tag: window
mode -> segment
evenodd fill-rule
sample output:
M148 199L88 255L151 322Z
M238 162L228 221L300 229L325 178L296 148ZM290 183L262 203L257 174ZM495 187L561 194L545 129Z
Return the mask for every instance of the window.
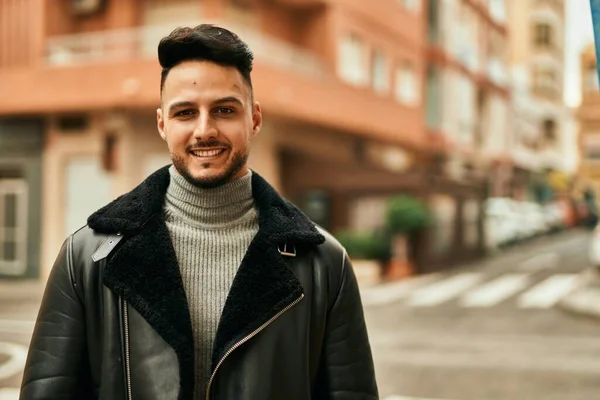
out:
M469 145L474 143L475 139L475 126L476 117L475 113L476 105L476 87L473 81L468 77L463 74L461 74L455 81L456 86L457 104L459 104L457 117L458 115L457 139L460 143Z
M364 231L377 230L385 225L386 212L389 200L387 196L380 196L376 197L362 197L350 202L350 229L358 231Z
M419 101L417 81L414 69L409 62L405 62L396 68L395 79L395 97L400 102L408 104L415 104Z
M11 275L22 275L26 269L27 243L27 216L28 212L27 207L28 202L27 195L27 183L22 179L2 179L0 182L0 274Z
M429 0L429 3L427 11L427 20L429 39L430 43L437 44L439 41L440 21L439 8L438 0Z
M426 98L427 106L427 127L430 129L439 129L441 122L441 109L442 111L441 102L441 83L439 70L435 67L429 66L427 70L427 94Z
M537 23L534 28L534 42L537 46L542 47L548 47L554 44L553 41L553 33L552 29L550 25L546 23Z
M376 49L373 54L371 72L371 77L372 85L376 93L382 94L387 92L389 88L389 81L388 83L389 75L387 65L385 58L382 52Z
M331 199L329 193L323 190L309 190L304 195L300 204L302 205L302 209L310 219L319 225L327 229L330 226L329 222L331 214Z
M535 90L546 91L554 91L557 80L556 73L553 68L543 67L539 67L534 70L534 77L533 82Z
M365 62L366 60L365 54L366 52L364 43L356 36L352 34L345 37L341 42L339 46L338 63L338 73L341 79L348 83L355 85L362 85L366 84L368 80Z
M557 137L556 130L556 124L554 120L550 119L545 119L542 124L543 136L546 141L551 143L555 141Z

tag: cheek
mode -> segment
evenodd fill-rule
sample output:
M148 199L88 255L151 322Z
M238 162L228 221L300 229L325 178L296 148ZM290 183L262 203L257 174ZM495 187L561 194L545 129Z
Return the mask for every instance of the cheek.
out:
M188 140L191 135L190 128L185 125L187 124L175 123L171 123L165 126L166 141L170 150L173 151L177 151L186 147Z

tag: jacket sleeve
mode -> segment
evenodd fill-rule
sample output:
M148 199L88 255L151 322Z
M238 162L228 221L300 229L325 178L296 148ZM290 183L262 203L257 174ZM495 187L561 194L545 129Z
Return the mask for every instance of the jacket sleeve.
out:
M320 368L317 399L343 400L374 400L379 399L371 350L364 318L364 314L357 281L350 261L344 251L341 283L339 291L329 315L327 323Z
M19 400L86 399L94 397L85 391L89 388L87 378L89 370L86 353L86 331L83 305L75 289L75 282L73 273L72 236L66 240L61 249L48 279L29 348Z

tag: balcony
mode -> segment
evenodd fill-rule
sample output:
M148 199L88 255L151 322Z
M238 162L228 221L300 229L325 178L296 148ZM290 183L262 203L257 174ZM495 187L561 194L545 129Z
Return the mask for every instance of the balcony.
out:
M51 38L47 41L46 52L46 65L52 67L79 66L89 64L120 62L130 60L156 60L156 48L161 38L168 34L170 29L162 26L153 26L135 29L108 31ZM326 69L320 61L310 53L301 49L294 47L285 42L264 34L254 29L221 21L206 22L211 23L233 30L248 44L253 51L256 58L271 65L298 73L316 79L324 79L327 74Z
M12 71L3 71L0 75L0 86L11 96L0 96L0 114L36 114L111 109L155 109L160 101L158 87L160 68L156 59L156 47L159 40L170 30L157 26L116 31L108 31L50 38L46 44L46 53L41 67ZM390 97L378 96L370 90L354 88L341 82L330 68L312 53L257 30L218 21L210 21L237 32L255 52L255 67L253 73L255 92L267 117L286 118L378 140L416 147L424 147L423 111L419 108L410 107L399 104Z

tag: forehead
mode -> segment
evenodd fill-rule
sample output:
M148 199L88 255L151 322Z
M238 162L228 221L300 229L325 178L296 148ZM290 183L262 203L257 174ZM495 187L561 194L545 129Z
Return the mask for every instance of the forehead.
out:
M212 62L206 61L186 61L172 68L169 72L165 81L162 95L164 100L170 101L176 98L197 101L210 101L229 96L241 96L245 98L249 91L242 76L236 68L228 66L222 66Z

